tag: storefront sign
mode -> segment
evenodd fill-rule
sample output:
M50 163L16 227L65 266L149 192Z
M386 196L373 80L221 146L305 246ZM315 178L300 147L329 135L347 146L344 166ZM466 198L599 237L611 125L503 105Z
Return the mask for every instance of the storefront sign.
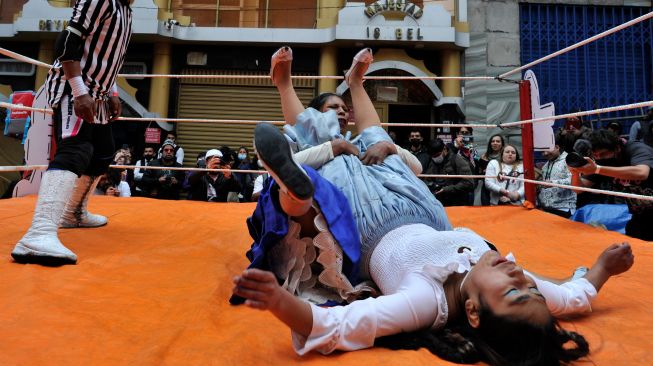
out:
M158 144L160 143L160 139L161 133L159 128L155 128L149 127L145 129L145 142L149 144Z
M406 27L401 27L389 29L388 27L367 27L367 38L375 38L373 39L385 38L383 32L394 32L394 39L399 40L422 40L423 38L420 28Z
M67 28L69 21L67 20L46 20L42 19L40 20L39 21L39 30L42 31L62 31Z
M410 16L415 19L419 19L423 14L423 10L418 6L408 1L402 0L381 0L367 6L364 11L366 16L367 15L370 19L380 13L387 12L400 12Z

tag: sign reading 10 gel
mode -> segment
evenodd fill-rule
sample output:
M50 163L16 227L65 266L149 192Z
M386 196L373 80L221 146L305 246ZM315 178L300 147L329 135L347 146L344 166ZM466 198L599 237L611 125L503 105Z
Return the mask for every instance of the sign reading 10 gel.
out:
M420 18L423 14L423 10L418 6L408 1L402 0L386 0L373 3L365 8L364 13L368 18L372 18L379 14L389 12L398 13L402 13L416 20ZM385 32L392 31L396 40L420 40L424 38L419 27L396 27L392 29L385 27L373 27L368 26L366 31L367 38L372 38L376 39L389 37L381 33Z

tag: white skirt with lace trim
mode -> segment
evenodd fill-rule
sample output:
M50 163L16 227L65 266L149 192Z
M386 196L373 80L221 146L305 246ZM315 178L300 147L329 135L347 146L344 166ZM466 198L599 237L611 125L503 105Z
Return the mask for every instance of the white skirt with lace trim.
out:
M301 225L289 218L289 229L287 235L276 245L271 249L268 257L270 267L277 277L283 280L282 287L297 296L315 304L323 304L329 301L340 303L344 301L349 302L366 297L379 295L379 291L371 281L366 281L354 287L342 271L344 258L342 249L329 230L327 222L318 207L313 206L317 213L314 221L314 226L318 233L314 238L307 237L301 238Z

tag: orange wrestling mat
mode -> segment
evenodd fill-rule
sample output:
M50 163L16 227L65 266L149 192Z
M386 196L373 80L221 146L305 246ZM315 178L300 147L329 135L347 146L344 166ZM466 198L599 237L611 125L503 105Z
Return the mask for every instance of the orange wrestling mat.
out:
M179 201L160 201L138 198L92 197L90 210L109 216L109 226L95 229L63 229L59 231L61 240L80 257L77 265L51 268L13 263L9 252L31 223L35 197L0 201L0 357L0 365L288 365L445 365L427 351L396 351L374 349L325 356L314 354L299 358L292 349L289 330L269 313L228 305L232 276L245 268L248 263L244 255L251 242L244 221L254 208L254 204L225 204ZM448 209L453 225L470 227L497 245L504 254L511 250L526 268L546 276L566 277L579 265L590 266L603 248L612 243L627 240L625 236L562 219L542 212L515 207L481 208L461 207ZM653 312L651 308L653 300L653 247L650 243L630 239L636 259L631 271L607 283L595 304L593 315L564 323L585 335L591 346L591 361L597 365L653 365Z

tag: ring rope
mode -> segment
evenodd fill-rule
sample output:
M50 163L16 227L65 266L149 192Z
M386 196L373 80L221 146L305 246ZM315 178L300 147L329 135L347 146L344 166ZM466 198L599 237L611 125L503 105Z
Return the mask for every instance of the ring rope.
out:
M118 74L118 77L129 78L162 78L181 79L185 78L202 79L270 79L270 75L226 75L224 74L212 75L174 74ZM493 76L369 76L363 78L369 80L498 80L498 78ZM19 54L4 48L0 47L0 54L33 65L51 69L52 65ZM343 80L345 76L319 75L313 75L305 76L295 75L290 78L301 80L321 80L328 79Z
M504 78L545 61L573 50L624 29L632 26L647 19L653 18L653 12L651 12L617 26L579 42L529 63L499 75L499 78Z
M568 189L575 191L580 191L621 197L626 198L653 201L653 196L648 196L629 193L603 190L591 188L559 184L516 177L504 177L500 179L520 180L526 183ZM160 170L183 171L208 172L226 172L248 174L264 174L268 171L262 170L215 169L199 168L175 167L147 166L121 165L110 165L109 167L115 169L125 169ZM421 174L417 177L431 179L435 178L442 179L483 179L488 177L484 175L447 175L425 174ZM0 172L12 172L42 170L46 170L48 165L32 165L30 166L0 166Z
M560 119L585 116L625 110L644 108L653 106L653 101L642 102L624 105L603 108L585 111L570 113L548 117L543 117L506 123L494 124L481 124L477 123L453 124L405 123L381 123L381 126L404 127L441 127L456 128L460 127L483 128L500 128L517 127L526 124L544 122ZM120 117L115 120L122 121L137 121L146 122L157 121L177 123L212 123L235 124L254 125L263 122L279 125L285 124L285 121L267 121L245 120L205 119L177 118L148 117ZM24 110L49 114L53 113L52 109L36 108L3 102L0 102L0 107L18 110ZM355 125L354 121L349 123L349 125Z

